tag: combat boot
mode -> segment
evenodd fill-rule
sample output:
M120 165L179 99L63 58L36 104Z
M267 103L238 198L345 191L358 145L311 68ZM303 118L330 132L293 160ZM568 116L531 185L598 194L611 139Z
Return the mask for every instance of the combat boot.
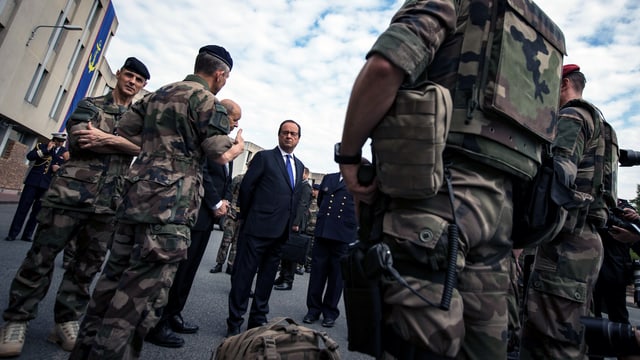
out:
M10 321L5 323L4 327L0 331L0 357L11 357L20 355L24 344L27 330L27 321Z
M56 324L54 328L50 334L47 340L51 342L55 343L61 346L63 350L68 351L72 351L75 345L78 336L79 330L79 325L78 321L70 321L62 323Z

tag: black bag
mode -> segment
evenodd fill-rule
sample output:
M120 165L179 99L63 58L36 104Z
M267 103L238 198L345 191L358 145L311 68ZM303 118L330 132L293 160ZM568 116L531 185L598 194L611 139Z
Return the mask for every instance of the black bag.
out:
M379 279L371 279L368 271L364 268L366 255L370 247L360 242L350 245L349 254L341 260L341 264L344 283L344 300L348 334L348 350L360 352L377 358L382 355L382 296L379 284Z
M586 207L593 201L593 196L572 189L573 181L567 168L566 160L548 154L543 154L542 163L534 179L530 182L514 182L513 200L514 206L514 216L512 238L514 248L527 248L551 241L563 228L564 223L569 211Z
M306 234L298 233L290 233L289 238L286 243L282 246L281 253L281 259L286 260L297 263L302 264L306 263L306 256L308 247L312 237Z

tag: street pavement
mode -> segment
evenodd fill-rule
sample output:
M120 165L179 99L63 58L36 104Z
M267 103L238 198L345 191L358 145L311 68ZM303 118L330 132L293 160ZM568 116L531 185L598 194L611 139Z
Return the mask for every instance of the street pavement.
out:
M198 334L181 335L185 340L185 347L177 349L162 348L149 343L144 344L141 359L178 359L207 360L211 358L212 350L219 345L226 332L227 297L230 286L230 277L225 273L210 274L209 270L215 263L215 257L222 235L220 231L214 230L194 282L187 304L182 314L185 319L200 326ZM306 296L309 274L300 276L296 275L292 291L273 291L270 301L269 319L285 316L292 318L302 325L327 332L329 336L339 343L340 356L346 360L373 359L368 356L359 353L347 351L347 332L345 316L341 315L336 321L336 326L332 328L323 328L319 322L310 325L301 323L306 311ZM47 294L40 304L38 317L30 322L24 348L20 359L34 360L49 359L68 359L68 353L46 339L54 324L53 313L55 294L62 278L63 270L61 266L62 256L58 256L54 271L52 285ZM27 251L30 247L30 243L18 240L11 242L3 240L7 233L17 204L0 200L0 311L7 307L10 284ZM344 313L344 307L341 300L341 312Z
M220 231L214 230L194 282L183 316L188 321L200 325L198 334L181 335L185 340L185 347L177 349L159 347L149 343L144 344L141 359L177 359L204 360L211 359L213 349L219 345L226 333L227 297L230 286L229 274L224 273L210 274L209 270L215 263L215 257L222 235ZM340 315L334 328L322 328L319 322L310 325L301 323L306 311L306 293L309 275L296 276L292 291L273 291L270 302L270 318L285 316L292 318L302 325L326 332L340 345L339 351L343 360L363 360L372 358L365 355L347 350L347 330L345 317ZM62 256L58 256L53 275L52 287L40 304L38 317L30 322L24 348L20 359L33 360L49 359L54 360L68 358L68 353L46 339L54 324L53 313L55 294L60 283L63 271L61 266ZM30 243L18 240L11 242L0 240L0 310L4 310L7 306L10 284L27 251L30 247ZM15 197L0 193L0 239L5 238L16 208ZM633 303L633 298L629 296L628 301L631 323L635 325L640 324L640 310ZM341 300L340 307L344 314L344 305Z

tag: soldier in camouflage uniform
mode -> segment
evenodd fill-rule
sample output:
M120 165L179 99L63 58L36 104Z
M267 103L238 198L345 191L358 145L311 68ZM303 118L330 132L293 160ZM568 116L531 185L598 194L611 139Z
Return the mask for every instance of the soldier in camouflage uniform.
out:
M549 243L538 246L528 290L526 308L527 313L523 328L520 359L587 359L587 347L584 341L584 327L580 322L580 317L588 315L593 291L603 257L603 245L597 229L605 226L608 212L602 200L603 194L597 184L602 184L603 157L605 146L602 119L596 107L581 98L586 81L578 66L572 64L564 66L561 87L558 133L554 146L554 155L563 161L566 169L571 169L576 191L592 195L594 200L590 206L570 211L561 232Z
M134 105L121 119L118 129L119 134L140 144L141 150L125 177L125 190L116 215L118 222L112 241L110 255L96 286L80 329L77 342L70 359L139 358L144 338L159 320L179 262L186 258L191 228L195 223L202 196L203 162L205 156L219 164L225 164L244 151L244 143L239 130L235 141L227 136L231 128L225 109L214 96L225 84L232 66L232 61L228 52L222 47L210 45L201 48L195 62L195 74L189 75L182 81L163 86Z
M316 224L317 219L317 215L319 208L317 203L317 199L320 188L320 184L313 184L312 189L312 197L308 212L308 218L307 225L305 229L305 233L311 237L311 241L309 242L309 246L307 250L306 261L304 265L304 271L309 274L311 270L311 262L312 258L311 256L314 240L314 235Z
M472 96L479 92L477 86L466 94L457 90L459 85L480 75L476 61L485 55L461 51L461 44L482 43L483 29L492 29L490 9L505 5L506 1L492 0L417 0L405 2L367 55L367 60L354 84L347 110L341 144L336 146L335 159L350 191L358 201L373 204L376 196L383 196L377 190L381 175L370 185L359 183L357 174L361 164L361 148L378 127L394 103L399 89L419 88L421 80L428 79L449 89L453 102L453 118L443 154L452 187L442 185L433 196L414 199L386 195L381 240L390 248L394 265L404 280L432 304L427 304L394 278L382 276L382 349L384 357L405 359L432 358L467 358L498 359L507 357L507 296L509 281L513 213L512 186L514 179L532 179L540 162L540 154L527 154L525 147L509 145L509 140L519 143L532 135L528 130L504 129L509 139L499 136L497 128L512 124L480 109ZM550 51L542 41L523 43L524 36L510 42L517 45L513 52L534 65L517 72L540 86L540 76L559 82L559 72L545 73L548 66L561 65L562 53ZM456 262L457 276L448 310L439 308L449 267L449 250L452 240L459 244ZM558 95L553 83L546 83L551 88L537 88L542 103L551 105L551 110L541 117L546 127L551 121ZM427 150L422 148L407 149L412 133L398 138L393 158L405 160ZM416 181L415 173L394 174L400 180ZM459 239L450 236L449 229L455 221L459 227ZM533 5L528 1L518 1L517 8L529 9ZM536 104L519 102L512 107L524 109ZM538 54L548 54L543 65ZM520 33L506 31L501 37ZM541 149L538 142L530 150ZM466 115L467 121L458 121Z
M239 221L238 220L240 210L237 203L239 190L244 174L239 174L233 178L230 188L231 197L228 212L224 221L224 227L223 236L216 257L216 266L209 271L212 273L222 272L222 265L227 262L226 274L231 274L236 252L237 245Z
M122 68L116 72L117 84L113 91L104 96L84 99L79 103L66 124L69 137L70 160L57 173L44 197L41 211L38 217L39 225L34 241L11 285L9 304L3 315L6 322L1 334L0 357L20 355L24 340L28 321L36 317L38 304L45 296L50 285L55 258L73 238L77 245L77 252L69 268L65 272L57 294L54 312L56 326L48 339L61 345L64 350L71 351L75 343L78 330L78 321L84 311L89 300L89 287L95 275L100 269L106 254L107 244L113 232L113 223L116 206L122 192L122 177L139 147L118 136L115 130L121 116L149 78L148 69L136 58L128 58ZM82 147L89 143L105 145L106 153L99 153Z

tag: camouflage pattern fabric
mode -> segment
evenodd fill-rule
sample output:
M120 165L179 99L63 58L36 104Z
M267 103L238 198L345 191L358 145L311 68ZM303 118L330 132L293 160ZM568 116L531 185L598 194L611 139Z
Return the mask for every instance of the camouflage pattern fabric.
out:
M71 158L56 174L43 200L43 206L48 207L103 214L114 214L119 203L123 188L123 175L128 169L133 157L129 155L113 154L102 154L79 148L77 144L77 140L71 132L85 128L90 121L94 127L111 134L115 133L121 116L128 108L113 104L113 96L110 93L101 97L83 99L69 118L67 125L69 147Z
M132 138L142 135L141 151L127 174L122 206L118 208L118 218L122 221L133 223L184 224L192 227L195 223L197 214L204 191L202 185L202 168L200 159L204 157L217 158L232 146L232 141L227 135L230 130L226 110L209 90L205 81L194 75L190 75L183 81L167 85L150 94L132 106L131 110L125 114L120 122L118 131L123 137Z
M451 90L454 105L453 118L447 142L449 148L455 148L485 163L524 179L532 179L541 161L541 147L554 139L554 117L550 115L556 112L564 46L564 38L561 31L531 0L418 0L407 2L395 15L390 26L377 40L369 54L379 53L405 72L404 88L413 88L427 80L444 86ZM500 20L491 24L493 15ZM496 42L488 45L489 39Z
M455 199L454 208L460 228L460 249L457 260L458 280L449 311L430 306L393 279L383 281L383 299L387 310L383 315L384 322L399 336L408 343L442 356L470 359L495 359L504 358L507 351L507 327L508 317L507 296L509 288L511 242L510 238L513 210L511 206L511 178L507 174L462 156L453 156L451 171ZM447 191L441 191L434 197L420 201L393 199L383 221L384 241L391 249L394 265L411 286L432 302L440 303L447 264L449 238L447 229L452 219L452 212Z
M240 223L238 219L228 216L225 218L223 235L216 257L216 263L220 264L224 264L225 260L229 266L233 266L234 261L237 249L237 241L239 233L239 225Z
M317 198L313 197L312 196L311 202L309 206L308 213L308 217L307 224L305 229L305 233L309 235L313 235L315 231L317 216L319 209L317 202Z
M97 283L80 330L76 346L69 359L134 359L139 357L144 337L159 320L168 298L168 294L180 260L185 259L190 237L190 229L184 225L152 225L148 224L136 225L119 223L114 235L109 259Z
M240 210L237 203L240 185L245 174L239 174L234 177L230 185L231 189L231 198L229 210L224 222L224 227L223 236L216 257L216 263L223 264L227 260L228 265L232 266L234 261L237 247L237 240L239 232L239 223L238 219Z
M512 218L512 176L531 180L540 164L542 147L554 138L553 113L556 107L565 40L558 28L530 0L416 0L406 2L394 16L388 29L380 35L367 56L380 54L405 72L404 88L412 88L426 80L445 86L452 91L454 113L444 158L451 163L456 216L460 227L460 250L458 256L458 283L448 312L429 306L394 280L384 281L385 323L408 345L441 356L470 359L504 359L507 352L508 324L507 294L509 290ZM390 246L395 266L412 287L436 304L440 302L447 263L448 226L452 218L447 191L444 186L433 198L418 200L393 199L384 220L384 241ZM516 76L498 77L499 61L504 55L518 57L518 67L503 73ZM500 28L496 34L490 34L500 23L510 27L520 20L527 22L514 28L523 29L534 24L549 28L517 33ZM505 42L493 56L483 56L490 35ZM512 90L526 89L526 100L511 98ZM489 23L496 8L506 12L497 14L504 22ZM483 73L496 75L489 80L478 75ZM483 58L490 58L489 63L479 63ZM391 353L405 349L386 349ZM499 108L492 107L494 99ZM550 106L550 111L540 110Z
M86 315L81 326L77 345L71 355L71 359L100 358L139 358L144 336L158 323L179 262L186 259L190 238L190 227L196 223L198 210L204 191L202 185L202 165L204 157L217 158L233 144L228 136L229 122L224 108L210 91L206 81L195 75L189 75L185 80L164 86L132 106L119 123L118 134L131 139L137 139L141 144L141 151L125 177L125 189L122 203L117 209L118 228L114 236L110 257L96 286Z
M603 250L601 240L593 226L587 223L583 229L579 229L573 234L563 232L550 244L539 247L529 285L526 307L527 311L522 333L520 359L587 359L587 347L584 341L584 327L580 322L580 316L588 316L593 291L600 267Z
M113 215L122 190L122 176L131 162L132 156L115 154L107 155L79 149L73 131L77 129L86 128L88 122L105 132L113 133L125 108L114 104L114 99L110 93L102 97L82 99L67 122L68 139L71 158L57 173L43 199L43 207L38 216L39 226L32 245L12 283L9 305L4 314L5 320L12 321L34 319L37 313L38 304L46 294L50 285L55 258L67 245L73 242L77 252L64 276L57 295L54 316L57 323L79 319L89 301L89 287L95 275L99 270L105 257L107 244L113 231Z
M309 206L308 213L308 219L305 231L306 234L312 236L307 250L306 259L304 266L306 271L310 273L312 258L312 251L314 243L315 238L314 236L317 218L317 214L319 210L316 197L312 197L311 202Z
M95 275L100 269L106 253L106 245L112 234L113 228L110 215L98 215L59 209L43 208L39 214L39 226L33 243L11 284L8 308L3 312L3 318L7 321L22 321L34 319L37 314L39 302L44 298L51 284L55 258L64 248L67 240L75 236L79 246L77 255L65 273L56 298L54 313L55 322L59 323L80 319L89 301L89 288Z
M526 320L523 327L521 359L586 359L586 346L584 342L584 328L579 318L588 314L593 291L603 257L603 248L601 239L595 228L602 226L600 213L604 210L601 206L588 207L570 211L562 231L553 241L538 247L528 291ZM554 148L554 155L566 159L567 164L573 164L576 191L592 195L598 205L605 202L596 200L603 195L593 184L597 183L602 184L601 179L594 179L595 174L602 176L603 171L595 169L603 166L604 142L601 124L588 113L574 106L569 102L559 112L558 134Z

